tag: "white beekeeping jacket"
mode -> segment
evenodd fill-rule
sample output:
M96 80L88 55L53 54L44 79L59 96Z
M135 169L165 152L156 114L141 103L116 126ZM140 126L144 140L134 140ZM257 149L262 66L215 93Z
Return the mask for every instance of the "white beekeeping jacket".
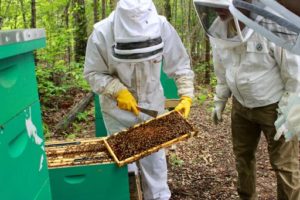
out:
M124 121L124 123L134 121L135 117L133 114L119 109L116 104L115 98L116 90L111 88L127 87L138 101L139 106L151 109L155 109L160 112L164 112L164 103L165 99L160 81L161 66L162 58L164 63L163 68L164 72L170 77L175 79L179 95L193 97L193 80L194 74L190 66L190 59L178 35L175 30L164 17L159 16L159 22L161 29L161 37L164 44L163 53L150 60L138 62L120 62L113 58L112 53L112 48L115 43L114 34L114 12L108 18L94 25L94 30L88 40L84 71L85 78L88 80L94 92L101 94L101 107L103 112L107 113L113 117ZM119 85L116 87L109 87L112 85Z
M300 80L300 57L289 52L276 45L257 33L253 33L246 43L242 43L238 46L230 48L219 48L218 44L211 40L213 55L214 67L217 78L216 96L214 100L226 100L232 93L241 104L246 107L251 108L265 106L280 101L284 93L292 93L299 92Z

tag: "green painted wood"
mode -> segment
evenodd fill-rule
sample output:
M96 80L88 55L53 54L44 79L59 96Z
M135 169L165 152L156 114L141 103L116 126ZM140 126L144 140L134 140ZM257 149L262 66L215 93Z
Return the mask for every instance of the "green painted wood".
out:
M4 59L0 59L0 108L1 111L0 116L0 126L6 122L16 115L22 110L27 107L34 102L38 101L37 82L35 76L33 52L22 54L11 57Z
M53 200L121 200L130 200L129 184L127 167L119 168L114 162L109 164L103 164L83 166L70 167L58 168L49 169L50 178L52 194Z
M1 199L14 200L26 199L31 200L35 199L37 195L40 191L44 184L49 179L46 157L44 150L44 146L42 125L40 107L39 102L37 101L25 109L6 123L1 126L0 134L0 191ZM51 195L48 192L45 199L50 199ZM30 132L28 127L32 127ZM48 183L48 191L50 189Z
M161 81L163 88L164 92L164 96L168 99L175 99L179 98L177 91L177 87L175 82L174 79L170 78L162 71L161 72Z
M96 137L106 137L107 135L107 130L105 126L104 121L101 110L100 104L100 100L99 95L95 94L94 95L95 112L95 119L96 133Z
M41 38L41 39L32 40L23 42L19 42L5 45L0 45L0 59L3 59L14 56L29 52L33 52L35 50L46 46L46 40L45 38Z
M50 180L48 176L40 190L37 194L34 200L52 200L50 185Z

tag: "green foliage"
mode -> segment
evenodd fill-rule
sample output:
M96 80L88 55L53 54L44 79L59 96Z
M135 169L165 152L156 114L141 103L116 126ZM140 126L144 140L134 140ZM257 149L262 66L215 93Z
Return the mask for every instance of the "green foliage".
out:
M83 68L82 64L73 62L70 66L70 70L67 74L72 78L70 79L71 83L70 84L78 86L84 90L89 92L90 88L86 80L84 79L83 74Z
M86 121L88 121L88 116L89 118L90 112L88 111L83 111L85 112L78 113L76 117L77 121L81 122Z
M60 60L55 62L53 67L42 66L36 67L36 71L38 82L38 86L39 92L42 97L43 101L46 102L50 100L54 96L59 97L63 95L70 89L76 87L82 88L84 90L88 91L89 87L83 76L83 70L81 65L77 63L72 63L68 68L64 61Z
M76 138L76 134L72 133L70 135L69 133L66 137L66 139L71 140L77 139Z
M169 156L169 162L172 166L176 166L181 167L184 163L184 161L178 157L175 153L171 153Z
M200 73L200 74L204 73L207 69L208 68L212 69L211 68L212 64L210 61L210 63L204 62L198 62L200 63L196 63L193 67L193 71L194 69L195 73Z
M215 74L213 73L212 72L210 79L210 87L211 85L214 89L216 87L217 83L217 78Z
M197 98L198 102L201 104L203 104L207 99L207 95L206 94L202 94L202 93L198 95Z
M50 139L51 137L51 133L49 128L47 124L43 123L43 128L44 136L46 141Z
M75 134L80 132L82 129L82 125L81 124L77 122L73 122L72 124L73 128Z
M54 81L53 80L55 75L58 74L62 73L66 70L60 65L57 65L52 68L48 67L38 67L36 68L36 72L38 80L38 85L40 96L41 94L44 98L44 100L49 100L50 97L55 96L60 96L66 91L67 87L66 85L60 86L62 85L56 85Z
M196 97L197 101L196 102L200 105L204 105L208 112L210 112L213 107L213 103L212 98L213 100L214 93L210 88L205 85L203 86L200 85L196 87L197 93Z

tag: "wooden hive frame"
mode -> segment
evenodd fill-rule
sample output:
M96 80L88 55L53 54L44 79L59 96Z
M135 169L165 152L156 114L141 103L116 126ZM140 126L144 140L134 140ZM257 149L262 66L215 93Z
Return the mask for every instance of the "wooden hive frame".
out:
M187 139L197 134L192 125L179 113L182 118L192 129L192 131L188 133L184 134L179 137L173 139L164 143L148 149L138 154L132 156L123 160L119 160L115 153L107 141L107 139L111 136L109 136L104 139L104 143L112 157L119 167L123 166L130 163L134 162L144 157L160 150L160 149L172 146L174 144ZM172 113L178 111L170 111L155 118L133 126L134 129L146 124L154 120L160 120L160 118L164 117L171 114ZM124 131L113 134L112 136L117 135L124 132Z
M68 142L56 142L46 143L46 151L48 164L49 168L54 168L70 166L86 165L93 164L99 164L112 163L113 159L108 156L110 156L108 152L96 151L90 151L93 149L83 148L82 150L82 145L95 145L99 144L103 145L103 149L107 150L103 140L103 138L93 138L91 139L79 140Z

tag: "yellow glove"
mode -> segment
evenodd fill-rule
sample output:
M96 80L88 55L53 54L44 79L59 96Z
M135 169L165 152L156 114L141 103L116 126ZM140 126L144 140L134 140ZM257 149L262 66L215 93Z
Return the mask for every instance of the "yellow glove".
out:
M120 109L126 110L132 112L136 115L140 114L139 113L139 110L137 108L137 103L135 99L131 93L127 89L123 89L117 93L117 104Z
M190 112L190 108L192 103L192 99L191 98L186 96L182 96L181 99L180 103L175 107L175 110L179 112L186 118L187 118Z

